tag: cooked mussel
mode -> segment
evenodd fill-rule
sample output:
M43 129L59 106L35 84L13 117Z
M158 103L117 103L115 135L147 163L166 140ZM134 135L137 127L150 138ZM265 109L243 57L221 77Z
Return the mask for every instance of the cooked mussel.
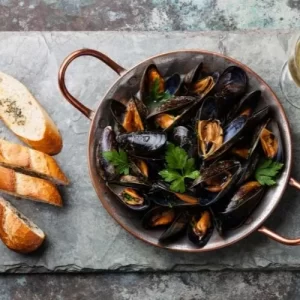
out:
M165 133L159 132L143 131L145 132L137 132L129 133L118 135L116 139L122 149L134 155L138 155L147 156L155 154L157 155L157 153L164 149L167 141L167 137Z
M150 189L151 187L149 183L146 178L143 178L132 175L123 175L117 180L111 182L124 186L128 187L146 189Z
M199 204L202 206L209 206L216 203L221 199L233 188L238 179L241 170L241 166L240 162L232 160L228 160L224 161L218 161L201 171L200 172L201 176L193 182L190 189L196 196L199 200Z
M141 190L131 187L127 187L116 184L109 183L107 185L110 190L118 199L122 203L130 209L140 211L148 209L150 205L149 201L145 195Z
M199 64L185 75L183 80L185 89L188 91L189 91L192 85L196 82L204 78L205 76L204 72L203 71L203 64L201 61Z
M157 182L152 184L152 188L149 194L148 195L151 201L160 206L170 207L183 206L195 206L199 205L199 199L197 198L189 192L181 193L171 191L167 185L161 182Z
M111 111L114 118L124 129L127 132L143 131L144 129L144 125L136 104L136 103L133 97L125 105L121 102L113 99L111 101Z
M147 115L147 120L153 119L156 125L161 128L165 130L170 128L174 126L180 117L182 111L183 112L185 107L192 104L196 101L196 98L191 96L175 96L153 108L149 112L148 117Z
M118 174L117 175L116 169L113 164L112 164L104 158L103 153L107 151L110 151L117 150L117 147L116 136L111 126L106 126L103 130L100 137L98 146L97 151L97 161L98 167L100 174L104 180L110 181L116 178Z
M150 229L170 225L174 220L176 216L175 211L175 210L171 208L161 207L155 207L147 212L144 216L142 220L142 224L145 229Z
M138 158L134 159L133 160L131 163L131 168L134 174L139 177L147 179L148 177L149 179L149 167L146 161L142 159L136 159Z
M142 102L146 104L149 107L155 105L160 101L159 97L163 98L166 96L168 97L174 95L179 91L181 84L181 79L179 74L174 74L166 80L163 77L156 66L157 65L151 64L146 69L142 77L140 85L140 94Z
M222 221L223 229L232 229L236 228L240 226L244 223L260 201L264 192L264 187L260 185L257 181L249 181L241 186L234 195L231 199L227 207L224 212L220 213L220 217Z
M159 242L162 243L167 243L172 241L185 231L186 228L188 223L188 216L187 212L180 212L175 218L173 222L171 224L162 234L159 238Z
M188 227L188 237L191 242L200 247L202 247L206 245L212 235L214 227L212 218L211 213L207 210L205 210L193 216L192 217L191 221Z

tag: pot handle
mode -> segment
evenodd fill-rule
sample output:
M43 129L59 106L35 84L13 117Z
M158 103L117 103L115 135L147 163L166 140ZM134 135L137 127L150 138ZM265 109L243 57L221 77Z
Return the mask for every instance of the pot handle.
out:
M259 232L276 241L282 244L291 246L295 246L300 245L300 238L294 239L292 239L286 238L274 232L268 228L264 226L263 226L259 228L258 231ZM295 179L291 177L289 181L289 185L298 189L299 191L300 189L300 182L296 181Z
M73 96L71 94L68 90L66 86L65 79L65 74L68 67L72 61L81 56L92 56L102 61L103 62L119 75L121 76L126 70L104 54L98 51L90 49L81 49L71 53L70 55L66 57L60 67L58 75L58 82L60 90L65 99L73 105L77 109L88 118L91 119L93 118L94 112L89 108L84 105L78 100Z

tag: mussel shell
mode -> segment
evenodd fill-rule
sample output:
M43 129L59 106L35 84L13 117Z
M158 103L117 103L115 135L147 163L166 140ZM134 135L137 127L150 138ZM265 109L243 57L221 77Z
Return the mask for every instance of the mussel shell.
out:
M197 113L196 117L196 121L204 120L208 120L212 119L215 120L219 120L221 116L220 115L217 99L211 96L208 97L204 99L200 108Z
M149 101L151 101L151 99L149 99L150 93L150 88L154 82L154 80L153 76L149 76L151 72L156 72L157 74L156 78L158 78L160 87L158 91L163 92L165 91L165 81L155 64L150 64L145 70L142 76L140 84L140 93L141 99L144 104L149 105Z
M159 242L162 243L167 243L172 241L184 232L187 226L188 222L188 216L186 212L182 212L178 214L173 222L162 234L159 238Z
M231 66L224 70L224 71L220 76L218 81L215 86L213 92L214 96L220 100L220 104L224 107L227 106L227 110L231 108L230 105L234 103L233 101L242 96L245 92L247 87L248 79L246 74L244 70L239 67L235 66Z
M230 229L234 229L242 225L253 211L261 200L265 190L263 186L259 186L259 187L252 191L246 196L243 197L238 205L234 206L229 202L227 209L219 214L219 216L222 222L223 229L226 230ZM248 184L249 182L239 188L234 197L236 197L242 188Z
M182 126L178 126L174 128L172 132L171 139L174 143L175 144L180 147L185 149L187 147L190 145L191 135L190 130L186 127Z
M132 210L139 211L143 211L149 208L150 207L150 203L149 201L143 192L140 190L132 187L133 189L137 191L138 194L142 195L142 196L144 199L144 203L141 205L130 205L123 201L120 195L122 192L126 187L124 186L118 185L120 184L107 183L107 186L109 189L116 197L121 203L127 207Z
M97 149L97 163L99 172L101 176L104 180L110 181L116 178L118 174L117 175L116 169L114 166L103 157L103 152L117 150L117 146L116 137L114 132L111 126L106 126L103 130L100 137L99 142Z
M176 217L176 213L174 209L173 208L161 207L155 207L146 212L142 219L142 224L143 228L147 229L151 229L158 228L165 226L170 226L168 225L172 224ZM153 226L155 224L152 224L153 218L153 217L157 216L161 216L162 214L166 214L167 216L165 219L166 223L165 221L164 224Z
M175 96L166 101L151 109L148 114L147 119L150 119L159 114L164 113L176 111L182 109L187 106L195 102L197 98L190 96Z
M167 185L161 182L157 182L152 184L151 192L147 194L150 200L151 201L157 205L167 207L179 207L198 206L199 204L199 199L197 198L189 192L187 191L184 193L178 193L171 191Z
M261 97L261 92L260 90L256 90L244 96L234 108L229 111L226 122L230 122L243 111L248 108L252 109L252 111L255 110L256 107Z
M177 95L180 89L181 85L181 78L179 74L177 73L176 73L171 76L165 81L165 91L169 93L171 95Z
M193 216L188 226L188 236L189 240L199 247L203 247L207 244L210 239L212 235L214 230L214 226L212 216L210 212L208 211L205 212L209 213L210 219L210 225L205 234L201 237L195 233L194 229L195 223L194 225L194 220L195 222L199 221L200 217L202 217L204 212L200 212L200 213Z
M201 61L197 66L187 73L184 77L184 79L183 79L186 90L189 90L191 85L192 84L198 80L204 77L203 68L203 64Z
M112 183L127 187L131 187L137 189L146 189L146 190L151 188L151 184L147 181L132 175L123 175L117 180L111 181L111 183Z
M167 142L167 137L165 133L159 132L144 131L142 132L137 132L129 133L118 135L116 139L122 149L132 154L137 155L147 156L152 155L157 155L158 152L163 150Z

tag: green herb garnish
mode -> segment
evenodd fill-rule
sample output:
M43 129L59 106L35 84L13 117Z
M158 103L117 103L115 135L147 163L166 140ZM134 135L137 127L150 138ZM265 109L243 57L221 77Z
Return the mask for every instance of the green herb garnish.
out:
M200 176L200 172L195 169L195 161L193 158L189 158L185 150L172 144L169 144L166 153L165 157L167 164L166 168L158 173L166 182L170 183L170 189L175 192L184 193L186 189L185 182L186 178L192 179L196 179Z
M152 86L150 90L149 101L165 101L171 98L173 96L168 92L170 91L165 91L161 92L159 91L160 81L159 83L159 78L155 78L155 79Z
M103 152L103 157L109 162L113 164L116 168L117 173L120 174L128 175L130 166L129 164L127 155L125 151L121 150L119 152L115 150L111 151L109 151Z
M262 185L264 185L271 186L276 185L277 176L280 170L282 169L283 165L284 164L280 163L267 159L269 160L264 159L266 160L263 160L259 163L257 169L256 167L255 176L256 180Z

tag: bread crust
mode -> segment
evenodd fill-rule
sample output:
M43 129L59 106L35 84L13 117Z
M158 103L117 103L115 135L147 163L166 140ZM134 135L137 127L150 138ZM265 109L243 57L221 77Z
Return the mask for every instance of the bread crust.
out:
M57 189L54 184L46 180L39 178L33 177L20 173L16 172L13 170L6 168L0 166L0 191L18 197L27 199L46 203L57 206L62 206L62 199Z
M58 165L54 158L46 154L36 150L31 149L27 147L17 144L11 143L5 140L0 139L0 165L17 171L28 175L32 175L40 177L44 179L50 180L57 184L68 185L69 181Z
M43 233L41 236L37 234L32 230L28 224L26 224L18 214L16 209L11 209L12 205L5 200L0 196L0 237L3 242L6 246L12 250L23 253L29 253L39 248L45 239L45 235ZM24 215L22 217L27 219Z

